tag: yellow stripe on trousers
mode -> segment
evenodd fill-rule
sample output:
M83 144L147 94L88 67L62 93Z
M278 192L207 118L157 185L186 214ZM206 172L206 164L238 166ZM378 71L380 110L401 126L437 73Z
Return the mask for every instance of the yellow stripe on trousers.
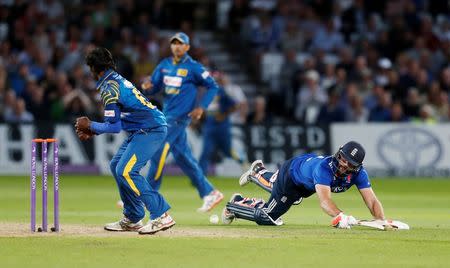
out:
M154 180L157 181L161 176L162 172L165 162L168 153L170 148L170 144L168 142L166 143L165 143L162 154L161 155L160 160L158 166L158 167Z
M135 154L133 154L133 155L126 165L124 170L123 175L133 191L139 196L140 196L140 192L139 191L135 185L129 174L135 164L137 160L137 158Z

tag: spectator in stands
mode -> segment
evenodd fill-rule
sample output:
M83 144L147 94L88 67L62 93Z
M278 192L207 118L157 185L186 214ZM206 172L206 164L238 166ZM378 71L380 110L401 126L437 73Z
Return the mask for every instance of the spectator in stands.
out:
M377 104L375 107L370 110L369 117L369 121L376 122L388 122L391 118L391 107L392 103L391 99L391 95L389 92L383 91L383 92L380 96L379 94Z
M403 110L403 108L400 102L394 102L391 107L390 120L388 121L395 122L399 122L399 123L408 121L408 118L404 115Z
M324 75L323 73L321 84L322 88L330 88L331 86L335 86L337 81L336 74L336 69L335 64L329 63L324 66Z
M347 41L349 41L352 34L358 32L362 32L364 24L364 20L367 16L366 12L364 9L364 0L354 0L352 6L343 12L342 17L342 30L341 30L344 34Z
M440 78L440 85L442 89L448 93L450 93L450 66L445 68L444 68L441 73Z
M289 49L284 52L284 61L281 67L280 75L278 79L279 83L275 83L275 88L272 88L269 94L268 99L268 109L279 116L288 117L293 111L295 103L295 97L298 91L298 83L296 80L301 69L301 67L296 58L296 50Z
M266 103L266 99L262 96L256 96L253 101L253 108L249 114L246 121L249 123L254 124L262 124L266 122L267 122Z
M311 70L305 73L305 84L299 91L297 97L297 101L295 113L295 118L300 121L303 121L307 123L314 123L316 120L321 106L326 103L327 99L326 93L324 89L320 87L319 80L320 78L318 72L314 70Z
M220 82L226 93L228 95L233 99L237 106L237 109L230 116L230 120L232 124L239 124L241 125L246 123L249 108L248 105L247 98L241 87L237 84L231 82L230 78L224 71L221 76Z
M390 59L386 58L380 58L378 61L378 72L375 77L375 81L378 85L383 86L383 87L387 85L389 81L388 78L388 74L392 67L392 63Z
M326 52L334 52L344 46L344 40L342 35L335 28L334 22L332 19L328 19L325 23L325 27L321 27L319 31L315 33L311 46L311 50L314 51L318 50L322 50Z
M22 98L18 97L15 101L12 108L5 111L4 118L5 122L10 123L29 123L33 122L34 118L32 114L26 110L25 106L25 102Z
M248 0L233 0L233 2L228 14L228 22L230 29L233 33L238 33L245 18L249 15L250 11L249 2Z
M349 99L349 108L347 111L347 119L349 122L364 123L368 121L369 113L368 109L365 107L362 99L360 95L356 95Z
M70 122L75 122L77 117L85 116L92 117L91 115L93 112L94 107L92 102L88 96L82 90L78 89L71 89L67 94L63 96L63 103L66 116L68 117Z
M419 123L434 124L438 122L438 121L432 107L428 104L424 104L420 107L419 116L419 117L414 118L414 122Z
M411 118L414 117L418 117L419 115L420 108L422 104L421 96L416 88L410 88L408 91L406 101L404 104L404 111L406 116Z
M289 20L286 25L286 29L285 30L281 35L280 43L282 51L291 50L297 51L299 52L304 50L306 39L305 34L301 31L297 25L297 21L295 20Z
M344 122L346 119L346 112L343 106L339 103L340 95L333 86L332 88L328 89L328 100L326 104L321 106L319 114L317 118L317 123L322 124L329 124L335 122Z

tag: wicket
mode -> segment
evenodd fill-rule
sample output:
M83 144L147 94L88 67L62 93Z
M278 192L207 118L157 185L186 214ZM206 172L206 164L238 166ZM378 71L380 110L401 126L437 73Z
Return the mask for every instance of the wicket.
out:
M53 210L54 218L54 226L50 230L58 233L60 229L59 224L59 169L58 144L56 139L33 139L31 145L31 173L30 178L31 200L31 231L36 232L36 189L37 169L36 164L37 144L40 143L42 148L42 227L37 229L40 232L47 232L47 202L48 180L48 143L53 144L53 172L54 206Z

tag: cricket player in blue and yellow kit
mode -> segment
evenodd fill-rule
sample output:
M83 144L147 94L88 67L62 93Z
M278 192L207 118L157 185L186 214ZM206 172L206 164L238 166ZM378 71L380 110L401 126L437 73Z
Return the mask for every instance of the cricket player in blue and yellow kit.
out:
M214 72L213 75L216 79L219 85L219 90L213 101L206 110L206 117L202 127L203 143L203 149L200 158L199 163L204 173L207 174L209 162L213 152L217 148L227 157L234 158L240 165L244 164L245 158L244 156L239 156L232 148L232 139L230 115L239 108L238 104L226 92L222 86L221 79L222 74L218 72Z
M141 234L152 234L172 227L176 223L167 212L170 207L161 194L151 186L139 173L142 167L149 161L151 157L160 147L166 138L167 130L167 124L163 114L137 90L135 86L115 71L115 65L111 54L106 48L95 48L86 56L86 62L97 82L96 87L99 91L104 105L104 122L92 122L86 117L78 118L76 124L77 133L82 141L89 138L94 134L117 133L124 129L129 135L110 162L110 168L118 186L121 198L124 204L123 212L124 216L120 221L106 224L104 228L109 231L137 231ZM144 205L150 213L150 221L145 226L142 221L145 215Z
M147 179L154 189L159 189L162 179L162 174L165 160L169 151L172 152L174 158L177 164L190 179L192 183L197 189L200 196L203 200L203 205L197 210L201 212L207 212L217 205L223 198L223 194L217 190L216 191L203 173L188 144L186 130L192 119L197 120L201 117L204 111L212 101L218 90L218 86L207 70L199 63L191 58L187 53L189 49L189 37L184 33L177 33L169 39L173 56L163 59L153 72L150 79L141 85L144 90L150 90L149 94L155 94L162 90L164 94L163 112L166 117L168 125L168 134L164 144L160 149L152 158L149 172ZM197 89L200 86L206 87L206 91L197 105Z
M356 185L364 201L374 218L378 220L384 220L384 213L382 205L373 192L367 173L362 164L365 154L363 147L358 142L350 141L341 147L334 156L320 156L313 154L306 154L298 156L284 162L278 171L274 172L268 171L260 160L253 162L251 168L241 176L239 182L241 186L251 182L272 193L267 203L261 199L245 198L235 193L223 211L222 220L229 225L235 217L253 221L260 225L283 225L280 216L287 212L292 205L317 192L321 208L332 217L332 225L337 228L349 228L353 225L357 224L357 220L352 216L344 214L331 199L331 193L341 193L349 189L352 185Z

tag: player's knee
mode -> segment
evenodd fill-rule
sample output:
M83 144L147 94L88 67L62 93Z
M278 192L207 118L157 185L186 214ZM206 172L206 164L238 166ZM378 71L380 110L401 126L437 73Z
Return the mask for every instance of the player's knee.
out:
M118 178L119 176L120 178L125 179L125 176L129 176L128 172L125 171L125 167L126 167L125 165L117 164L116 163L115 169L114 171Z

